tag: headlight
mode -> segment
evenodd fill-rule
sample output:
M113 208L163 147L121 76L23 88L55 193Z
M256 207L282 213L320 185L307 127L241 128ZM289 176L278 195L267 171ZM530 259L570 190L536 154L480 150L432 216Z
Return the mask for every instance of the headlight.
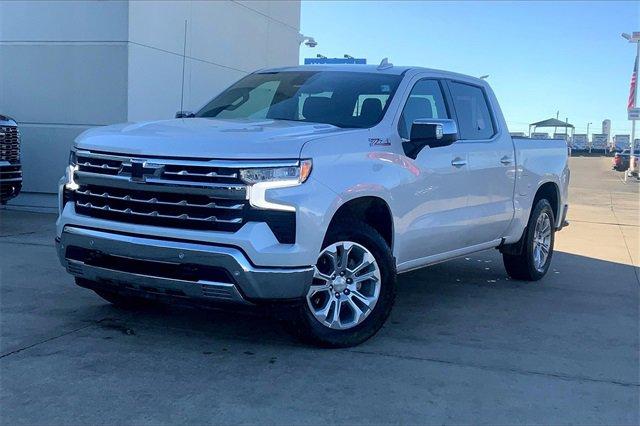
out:
M260 168L244 169L240 170L241 179L248 184L249 203L255 208L286 211L295 211L295 207L290 205L268 201L266 198L266 191L270 189L282 188L300 185L306 181L311 173L312 165L312 160L302 160L298 166L293 166L270 168Z
M240 170L241 179L246 183L250 185L263 182L275 182L292 183L290 182L302 183L306 181L312 169L312 160L302 160L299 166L294 166L270 168L258 168L244 169Z

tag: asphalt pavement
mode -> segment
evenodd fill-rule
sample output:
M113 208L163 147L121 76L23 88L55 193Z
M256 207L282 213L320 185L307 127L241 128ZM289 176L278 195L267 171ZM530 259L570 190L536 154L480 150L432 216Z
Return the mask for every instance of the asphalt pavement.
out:
M572 158L570 226L557 235L557 249L548 275L537 284L508 280L497 250L486 251L400 276L398 300L388 322L375 338L353 349L324 350L303 346L288 336L275 320L256 315L166 307L135 311L116 309L89 291L76 286L58 263L53 247L55 216L0 209L0 424L164 424L168 423L351 424L417 423L422 424L639 424L639 263L638 182L622 182L622 174L610 171L610 158Z

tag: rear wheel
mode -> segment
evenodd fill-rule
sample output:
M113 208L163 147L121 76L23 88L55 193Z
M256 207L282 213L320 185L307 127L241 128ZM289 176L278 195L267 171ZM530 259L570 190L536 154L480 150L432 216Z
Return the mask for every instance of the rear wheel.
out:
M395 285L396 279L395 264L389 247L379 233L367 224L355 220L341 222L330 229L323 248L317 260L313 281L297 316L289 328L293 330L297 336L305 341L316 345L328 347L344 347L353 346L363 342L372 336L382 327L390 312L395 299Z
M522 249L519 254L513 254L503 253L503 259L505 267L509 276L517 280L536 281L540 279L547 273L553 253L555 234L554 224L555 220L552 208L548 200L542 199L538 200L531 213L527 227L523 236Z

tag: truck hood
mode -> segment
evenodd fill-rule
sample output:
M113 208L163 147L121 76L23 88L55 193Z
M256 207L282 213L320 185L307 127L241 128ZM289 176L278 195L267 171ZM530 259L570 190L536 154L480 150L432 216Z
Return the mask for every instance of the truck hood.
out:
M93 128L80 135L75 142L76 148L98 151L139 156L160 156L223 159L287 159L298 158L305 142L320 137L354 131L354 129L342 129L332 125L278 120L270 120L187 118L149 122L129 123Z

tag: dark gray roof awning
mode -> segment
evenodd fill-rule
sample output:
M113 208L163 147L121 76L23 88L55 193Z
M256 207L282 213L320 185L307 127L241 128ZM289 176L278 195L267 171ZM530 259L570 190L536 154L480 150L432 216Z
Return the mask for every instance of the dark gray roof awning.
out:
M534 123L531 123L530 126L541 127L554 127L569 128L573 128L575 127L571 124L567 123L554 118L549 119Z

